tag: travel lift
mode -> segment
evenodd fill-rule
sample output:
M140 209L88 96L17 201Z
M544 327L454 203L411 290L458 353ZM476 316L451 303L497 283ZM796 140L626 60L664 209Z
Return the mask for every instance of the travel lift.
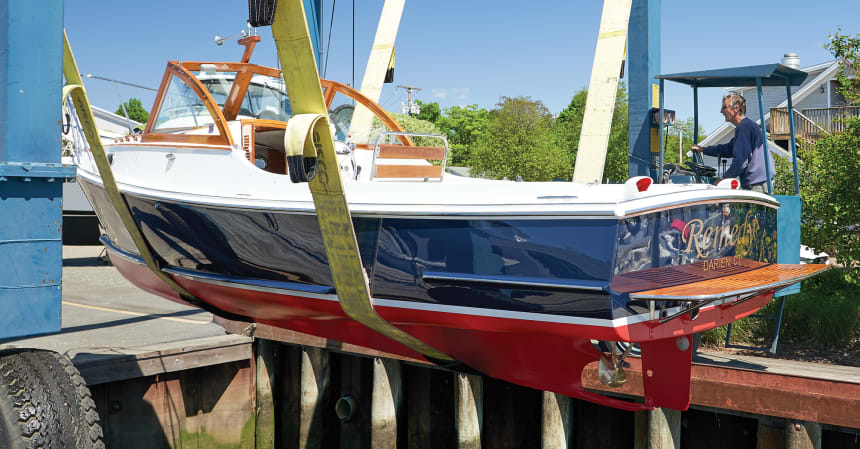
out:
M74 179L75 169L61 164L60 118L62 91L62 54L63 0L40 1L10 0L0 3L0 52L5 56L0 70L0 222L0 341L61 331L62 246L62 183ZM59 446L84 448L101 447L101 431L93 402L81 376L66 356L51 351L17 348L0 351L0 448L40 446L45 441L55 441Z

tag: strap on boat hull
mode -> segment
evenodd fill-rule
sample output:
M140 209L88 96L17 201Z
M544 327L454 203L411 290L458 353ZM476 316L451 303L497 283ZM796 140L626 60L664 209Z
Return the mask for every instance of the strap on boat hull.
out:
M301 0L282 0L278 3L272 29L282 67L285 83L295 115L291 118L285 134L285 146L288 160L294 159L289 168L310 166L304 162L313 160L314 172L307 170L296 178L307 178L314 201L332 275L340 304L346 314L356 321L435 361L452 362L453 358L395 327L377 314L372 303L366 274L362 265L354 230L345 195L330 131L328 118L303 7Z
M75 61L67 35L64 30L64 43L63 66L64 75L68 84L63 89L63 100L70 94L78 113L79 119L103 184L112 204L130 236L147 267L161 280L167 285L184 301L211 313L230 319L250 320L249 318L221 310L206 303L188 291L167 274L162 271L156 258L131 213L117 186L109 161L100 140L93 113L88 100L78 68Z

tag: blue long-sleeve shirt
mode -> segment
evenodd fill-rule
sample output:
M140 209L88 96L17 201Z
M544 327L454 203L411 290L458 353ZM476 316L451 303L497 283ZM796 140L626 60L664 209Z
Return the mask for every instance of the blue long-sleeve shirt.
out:
M724 178L738 177L743 187L768 181L765 166L761 129L750 118L745 118L737 125L734 137L728 143L704 147L703 152L708 155L717 157L732 158L732 163L725 173ZM775 167L773 157L768 157L771 179L775 174Z

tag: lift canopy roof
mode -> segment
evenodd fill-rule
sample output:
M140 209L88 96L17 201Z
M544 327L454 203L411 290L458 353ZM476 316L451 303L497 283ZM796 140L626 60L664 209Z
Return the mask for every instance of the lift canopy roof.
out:
M654 78L669 80L695 87L737 87L756 86L756 79L760 77L762 86L785 86L788 79L790 86L800 86L808 75L806 72L788 67L781 64L767 64L761 65L710 70L672 74L658 75Z

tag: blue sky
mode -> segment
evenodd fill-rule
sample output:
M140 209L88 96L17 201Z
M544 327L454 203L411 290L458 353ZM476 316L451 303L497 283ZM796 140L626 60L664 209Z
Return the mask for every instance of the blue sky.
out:
M588 86L603 2L593 0L541 1L407 1L397 39L395 83L423 87L416 97L423 101L437 101L442 106L476 104L491 109L502 96L528 96L543 101L554 114L560 112L579 89ZM244 27L247 14L246 0L154 0L133 3L102 0L65 0L65 25L81 72L158 88L167 60L238 60L242 50L233 40L217 47L212 37L238 34ZM662 73L778 62L786 52L798 53L803 67L831 60L824 46L828 35L840 28L850 34L860 33L860 5L857 0L827 0L818 2L726 0L719 2L662 0ZM352 1L340 0L336 6L326 78L351 84L353 77ZM355 83L359 86L384 0L355 0ZM708 133L722 123L719 106L722 89L708 89L700 93L700 119ZM105 81L89 80L85 83L93 104L114 111L119 103L114 87ZM692 116L692 94L689 88L668 85L666 99L667 107L677 109L679 118ZM250 62L275 66L277 59L269 28L258 29L263 39ZM387 84L379 101L386 109L398 111L407 94ZM120 98L139 97L149 109L154 93L119 85ZM325 35L328 31L332 0L323 0Z

